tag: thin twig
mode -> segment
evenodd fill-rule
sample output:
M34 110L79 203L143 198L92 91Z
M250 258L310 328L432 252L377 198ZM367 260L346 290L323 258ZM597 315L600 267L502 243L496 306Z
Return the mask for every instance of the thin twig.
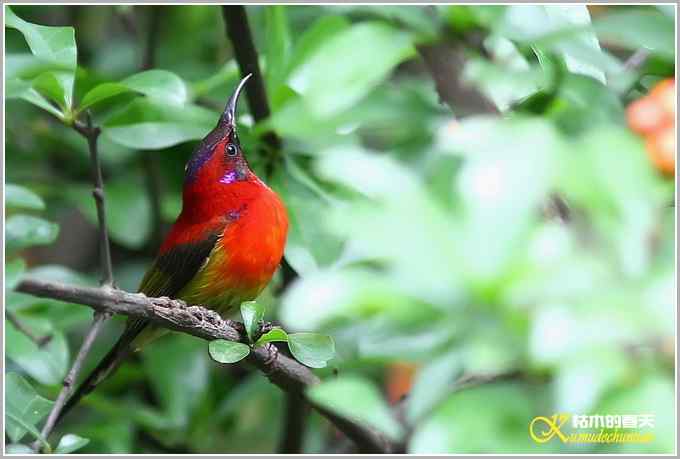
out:
M162 206L161 204L162 192L162 177L157 152L145 151L140 157L144 168L147 193L150 201L152 221L152 231L147 246L150 252L155 253L162 241L163 231ZM155 60L161 22L162 8L156 5L148 6L148 30L143 45L141 64L141 70L145 71L154 68L156 59Z
M463 115L485 113L499 114L499 110L489 99L476 89L466 84L463 80L462 72L465 65L464 48L461 44L457 44L446 42L432 44L420 45L417 49L433 79L441 102L447 103L456 115Z
M52 339L52 335L47 335L40 337L35 334L30 330L26 326L16 315L13 311L6 311L6 317L9 321L17 330L25 335L39 347L42 347L48 343Z
M113 273L110 248L106 218L105 200L103 178L100 159L98 153L98 138L101 132L100 128L93 125L91 115L88 110L85 116L85 123L76 120L72 127L87 140L90 154L93 185L93 195L97 209L99 237L100 259L102 275L101 284L103 290L111 290L114 286ZM83 363L89 353L93 343L100 331L102 325L110 316L109 311L100 311L95 314L92 324L86 335L75 360L63 382L63 386L42 430L43 438L48 439L71 392L74 383L78 376ZM42 446L36 442L32 445L36 451Z
M248 342L242 324L221 318L217 312L198 306L188 306L184 301L165 298L151 298L139 293L131 293L111 288L85 287L31 278L27 278L18 283L17 291L40 297L50 298L83 305L101 312L109 312L147 319L162 327L192 335L207 340L222 339L240 342ZM307 387L319 383L319 378L308 368L296 361L277 352L272 344L254 348L246 360L266 375L270 381L285 391L303 397ZM395 446L377 431L356 421L345 418L312 403L307 402L357 444L359 451L367 453L381 453L393 451Z
M42 430L42 436L46 439L52 431L65 404L71 392L77 377L86 358L103 324L110 315L108 312L96 311L93 318L93 322L84 339L80 349L72 366L67 375L63 381L63 387L59 394L44 426Z
M91 113L86 112L86 124L77 121L73 124L74 129L82 135L87 141L90 153L92 172L94 187L92 193L96 203L97 211L99 235L100 257L102 276L101 284L104 286L113 286L113 273L106 215L104 191L103 179L100 159L98 153L98 138L101 132L101 128L92 125Z
M636 51L624 62L623 67L624 71L630 71L639 69L647 60L650 56L650 52L645 48L641 48Z

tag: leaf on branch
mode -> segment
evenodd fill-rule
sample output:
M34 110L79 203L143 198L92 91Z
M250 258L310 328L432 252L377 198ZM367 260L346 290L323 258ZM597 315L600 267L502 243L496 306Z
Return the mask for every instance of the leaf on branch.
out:
M5 7L6 26L17 30L22 33L33 54L41 61L49 63L57 70L50 70L49 83L44 81L38 86L47 91L47 95L64 108L67 113L71 109L77 61L77 49L75 39L75 32L73 27L50 27L30 23L18 17L11 8ZM47 101L34 90L30 93L30 84L18 96L54 114L55 110ZM14 85L24 81L17 78L12 79Z
M31 385L21 376L16 373L10 372L5 375L6 403L6 419L5 430L12 442L19 442L27 432L31 432L37 439L40 435L35 426L50 410L54 403L38 395Z
M33 449L26 445L22 444L13 443L11 444L6 445L6 452L9 454L34 454L35 452Z
M117 144L136 149L156 150L170 147L186 141L202 139L215 125L217 114L212 111L196 105L188 104L180 106L149 98L136 98L129 104L115 113L105 121L102 132L109 139Z
M335 345L333 339L327 335L312 333L296 333L288 335L288 346L293 356L300 362L307 366L314 368L323 368L327 366L327 361L331 359L335 356Z
M254 342L254 337L258 329L260 323L264 317L264 307L255 301L248 301L241 304L241 313L246 331L250 342Z
M248 356L250 352L250 347L246 344L223 340L214 340L209 343L209 352L212 359L220 363L226 363L226 364L238 362Z
M5 289L7 292L13 290L19 282L22 276L25 271L26 265L23 259L19 258L6 263L5 268Z
M81 111L100 102L123 93L132 92L137 92L165 103L180 105L186 103L188 98L188 91L187 86L183 80L178 76L171 72L163 70L150 70L135 74L118 82L111 82L100 84L89 91L83 98L78 110Z
M17 208L33 210L44 210L45 206L42 198L27 188L14 184L7 183L5 189L5 205L9 208Z
M65 434L60 440L55 450L55 454L68 454L80 449L88 444L91 440L79 436L74 434Z
M255 346L260 346L270 342L288 342L288 335L284 329L276 327L264 334L259 338L255 344Z
M52 336L48 343L41 347L33 340L18 330L10 322L5 322L7 352L6 356L29 375L40 383L48 385L59 384L65 375L69 361L69 350L63 333L55 328L51 322L45 319L30 318L26 316L19 316L23 324L37 336Z
M10 252L36 245L44 245L52 243L57 238L59 231L59 225L49 222L41 218L27 215L14 215L7 219L5 231L6 239L6 249Z
M326 118L350 107L357 102L384 79L395 66L414 55L415 51L411 43L411 34L376 21L358 23L336 34L319 46L307 61L294 71L290 77L290 86L302 95L307 108L318 116ZM338 59L338 56L352 56L352 59Z

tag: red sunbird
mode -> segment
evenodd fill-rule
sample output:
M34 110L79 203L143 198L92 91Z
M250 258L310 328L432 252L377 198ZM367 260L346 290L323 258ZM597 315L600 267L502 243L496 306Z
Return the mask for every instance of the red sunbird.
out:
M241 148L236 130L236 109L239 95L250 75L247 75L237 86L216 126L200 143L185 167L182 210L161 247L157 258L142 280L139 292L151 297L167 296L213 309L224 315L235 311L242 302L256 298L269 282L282 258L288 229L287 211L278 195L259 179L250 168ZM152 324L146 319L130 318L123 333L115 345L79 387L64 407L60 416L65 415L82 397L90 392L105 378L110 375L127 356L168 331Z

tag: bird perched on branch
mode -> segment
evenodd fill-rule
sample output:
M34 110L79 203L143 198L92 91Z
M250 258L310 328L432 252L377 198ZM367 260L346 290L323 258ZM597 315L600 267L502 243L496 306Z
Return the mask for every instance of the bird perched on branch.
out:
M287 212L278 195L259 179L250 168L241 148L236 129L236 109L239 96L250 75L246 75L237 86L216 126L199 144L185 168L182 210L162 245L155 261L142 280L139 292L151 297L165 296L183 300L190 304L200 304L224 314L232 313L243 301L254 299L270 281L282 258L288 229ZM64 416L75 404L115 370L130 353L138 350L168 330L151 324L148 320L131 318L116 344L78 388L66 404L60 415Z

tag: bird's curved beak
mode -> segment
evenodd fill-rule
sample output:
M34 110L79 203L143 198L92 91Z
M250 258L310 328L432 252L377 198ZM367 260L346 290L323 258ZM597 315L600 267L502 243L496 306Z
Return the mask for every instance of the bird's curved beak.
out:
M238 99L241 92L249 78L252 76L252 72L243 78L239 83L234 92L227 102L225 109L220 119L220 124L226 124L235 126L236 122L236 115Z

